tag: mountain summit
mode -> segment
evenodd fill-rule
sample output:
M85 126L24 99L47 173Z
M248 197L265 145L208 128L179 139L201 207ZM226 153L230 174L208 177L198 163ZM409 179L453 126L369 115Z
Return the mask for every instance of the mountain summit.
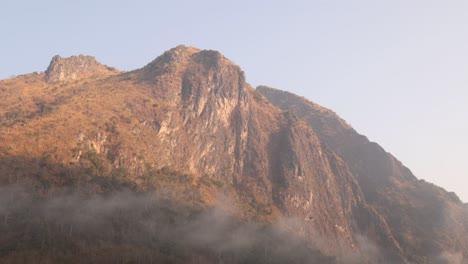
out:
M120 261L143 263L166 262L185 263L466 263L468 256L468 210L456 195L417 178L397 159L356 131L332 111L296 95L265 86L254 88L249 85L241 68L216 51L179 46L166 52L142 68L126 73L100 64L90 56L54 57L45 74L28 74L0 82L0 141L0 183L5 197L19 202L4 205L0 201L1 232L7 236L0 243L0 261L41 258L44 262L61 263L80 259L90 262L113 263Z
M45 80L50 83L63 81L68 80L72 80L86 77L92 74L103 74L110 71L116 71L115 69L108 67L97 62L95 58L91 56L77 55L79 56L72 56L68 58L63 58L59 55L55 55L52 59L45 73Z

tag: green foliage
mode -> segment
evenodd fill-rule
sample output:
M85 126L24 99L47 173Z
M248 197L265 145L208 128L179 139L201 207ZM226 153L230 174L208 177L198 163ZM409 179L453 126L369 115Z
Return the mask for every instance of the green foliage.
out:
M110 165L108 160L103 157L100 156L97 152L93 150L89 150L83 154L80 161L85 167L90 174L96 176L105 176L108 174Z
M144 178L146 179L148 183L152 183L156 184L161 183L166 183L184 186L185 185L191 185L192 183L192 178L190 175L174 171L166 167L163 167L162 169L156 170L149 169L143 177Z
M207 175L203 175L199 180L200 183L205 185L209 187L212 186L214 186L218 188L222 188L224 187L224 183L221 181L215 179Z

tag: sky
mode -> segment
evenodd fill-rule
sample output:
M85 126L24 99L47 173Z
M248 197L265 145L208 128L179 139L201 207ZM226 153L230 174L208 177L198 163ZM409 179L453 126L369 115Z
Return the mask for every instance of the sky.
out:
M219 51L237 64L245 71L248 82L254 86L266 85L296 93L335 111L359 132L381 145L405 164L418 177L434 183L458 194L463 201L468 201L468 114L468 0L393 0L389 1L363 0L245 1L183 0L159 1L82 0L78 1L48 0L2 0L0 12L0 30L3 36L0 45L0 79L26 73L45 70L54 54L65 57L78 54L93 55L102 63L124 70L132 70L144 66L166 50L181 44Z

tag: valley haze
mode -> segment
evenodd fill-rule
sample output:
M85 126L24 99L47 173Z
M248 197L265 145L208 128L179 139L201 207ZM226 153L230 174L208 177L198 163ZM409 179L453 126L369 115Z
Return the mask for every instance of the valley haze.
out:
M1 232L6 235L0 241L0 262L5 263L31 262L66 263L94 262L107 263L129 262L142 263L164 262L171 263L401 263L468 263L468 206L455 194L417 177L395 157L357 131L333 111L292 93L266 86L251 87L241 68L217 51L180 45L165 52L142 68L126 72L100 63L94 57L82 55L68 57L54 56L45 71L21 75L0 81L0 136Z

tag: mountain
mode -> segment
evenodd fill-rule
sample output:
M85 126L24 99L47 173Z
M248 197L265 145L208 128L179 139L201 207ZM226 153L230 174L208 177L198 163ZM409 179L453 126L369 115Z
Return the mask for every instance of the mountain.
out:
M125 72L103 65L90 56L54 57L46 71L0 81L0 138L1 230L5 235L0 241L0 261L7 263L41 261L55 263L71 262L136 263L466 263L468 256L468 210L455 194L418 179L395 158L357 132L333 112L296 95L263 86L255 89L247 84L243 70L216 51L179 46L166 52L141 69Z
M291 112L314 128L320 140L328 146L343 159L359 183L367 202L383 216L399 244L411 261L427 261L427 252L447 252L454 250L461 252L467 252L467 245L468 239L466 225L466 210L457 196L423 180L419 180L393 156L375 143L371 142L365 137L359 134L343 120L333 112L296 95L264 86L256 88L277 107Z

